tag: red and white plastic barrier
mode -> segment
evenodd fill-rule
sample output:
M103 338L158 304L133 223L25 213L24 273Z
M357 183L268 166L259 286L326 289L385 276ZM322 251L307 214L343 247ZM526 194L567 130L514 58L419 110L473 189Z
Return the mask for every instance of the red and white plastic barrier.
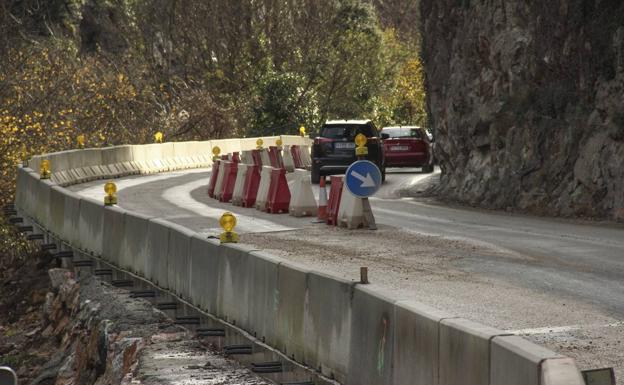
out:
M330 179L331 186L330 191L328 202L327 213L327 224L336 226L338 224L337 221L343 187L343 176L331 176Z
M268 198L269 189L271 182L271 175L273 168L270 166L263 166L261 171L260 180L259 186L255 201L255 209L262 211L266 211L266 205Z
M287 180L286 179L286 170L282 168L273 168L271 171L271 175L270 184L267 196L266 211L274 214L285 213L289 211L289 207L291 196Z
M247 176L248 169L254 166L242 163L239 163L237 166L238 169L231 200L231 203L236 206L242 206L244 195L244 187ZM251 156L251 153L248 154Z

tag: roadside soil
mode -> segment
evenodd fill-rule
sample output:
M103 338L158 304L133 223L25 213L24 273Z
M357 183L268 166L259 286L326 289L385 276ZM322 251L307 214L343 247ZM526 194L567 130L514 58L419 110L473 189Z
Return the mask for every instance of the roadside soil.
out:
M205 346L192 333L177 325L163 313L157 310L146 300L130 298L128 291L113 287L90 276L77 279L71 271L57 268L53 258L47 253L37 253L4 268L0 276L0 364L12 367L17 373L21 384L42 385L140 384L177 385L196 383L220 385L269 385L269 382L259 377L237 362L225 357L211 345Z

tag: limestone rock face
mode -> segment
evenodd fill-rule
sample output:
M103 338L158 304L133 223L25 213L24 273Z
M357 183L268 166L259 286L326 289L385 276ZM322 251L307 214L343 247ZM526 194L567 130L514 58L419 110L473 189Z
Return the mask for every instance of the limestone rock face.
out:
M440 0L421 0L423 48L430 121L436 135L436 156L443 171L439 192L444 196L470 204L486 207L519 209L544 214L585 216L624 220L624 2L617 0L590 1L584 0L512 1Z

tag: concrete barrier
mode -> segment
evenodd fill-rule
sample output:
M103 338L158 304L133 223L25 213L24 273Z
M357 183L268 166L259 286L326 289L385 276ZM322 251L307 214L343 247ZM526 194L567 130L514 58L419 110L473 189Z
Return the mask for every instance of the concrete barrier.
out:
M218 301L219 295L219 258L218 256L220 248L219 241L207 238L196 233L191 239L191 247L189 255L190 261L190 290L192 302L202 309L212 314L217 314Z
M504 336L493 338L491 345L491 357L490 366L491 370L490 379L490 385L541 385L541 368L543 361L551 359L560 359L565 357L543 347L534 344L518 336Z
M50 205L49 210L50 214L48 230L58 237L63 238L63 233L65 217L65 189L59 186L52 186L50 192Z
M398 301L395 306L394 344L393 349L393 383L397 385L438 385L439 351L439 322L444 319L456 318L451 315L412 301Z
M311 145L313 141L311 138L307 137L302 137L298 135L281 135L281 138L284 146L285 145L291 146L294 145L304 145L311 146Z
M256 248L240 244L225 244L220 247L218 255L219 261L219 281L217 314L221 317L238 326L250 332L251 326L249 321L250 297L250 291L254 289L251 285L251 266L249 253Z
M95 201L88 198L82 198L80 202L79 229L79 247L91 255L102 255L103 229L103 222L104 206L103 202Z
M26 192L27 194L26 188L27 180L29 176L26 168L21 165L18 165L16 173L16 186L15 197L14 201L17 209L19 210L23 210L26 203Z
M194 141L189 141L185 142L173 142L174 150L174 155L173 160L176 164L176 169L186 169L190 168L195 167L195 162L192 157L195 153L197 146L198 142Z
M215 140L211 141L212 147L218 146L221 151L221 155L229 154L230 153L239 152L243 150L247 150L252 148L241 148L241 139L221 139L219 140Z
M281 262L278 267L278 284L279 300L277 314L277 326L276 330L277 334L274 346L281 351L300 362L312 364L305 359L307 350L305 335L305 320L306 304L308 301L307 293L308 289L308 281L307 277L310 272L308 269L286 262Z
M190 265L189 256L191 239L195 233L183 227L176 224L169 224L169 245L167 254L168 274L168 287L175 293L182 298L187 300L190 299L189 281L190 271Z
M364 285L357 285L354 290L352 306L350 351L346 385L393 385L393 362L395 322L395 315L394 300L380 294L370 286Z
M136 213L130 212L126 212L124 220L125 225L124 229L125 233L121 240L119 263L121 267L128 270L146 277L146 264L149 259L147 252L146 241L148 238L148 224L151 217Z
M374 286L365 286L302 268L244 245L223 245L166 221L128 212L118 207L104 207L103 203L79 196L47 180L41 181L37 173L28 168L17 167L16 205L27 222L50 231L46 239L56 242L62 239L83 252L99 256L123 268L143 275L162 288L171 290L205 310L233 323L279 349L285 354L347 385L391 384L440 385L583 385L583 380L574 361L515 336L460 318L456 318L410 301L395 301L379 292ZM47 155L57 166L58 182L65 183L119 175L139 166L152 171L193 167L211 156L203 153L211 147L211 142L186 142L178 144L127 146L118 148L75 150ZM246 146L255 139L222 141L227 146ZM270 181L272 167L263 167L263 174L267 172L266 182ZM269 187L265 185L264 202L259 205L265 207ZM339 204L348 213L349 202Z
M321 371L324 375L334 378L341 383L347 383L349 362L351 351L351 341L352 309L351 302L353 295L354 283L337 278L328 276L317 272L311 272L307 275L308 281L308 287L304 323L304 329L306 352L303 360L312 367Z
M31 170L39 175L40 167L41 160L45 158L45 156L39 155L34 155L28 162L28 166Z
M102 163L104 165L108 165L126 162L129 162L133 160L133 145L120 145L101 149Z
M585 385L585 382L574 360L570 358L563 358L561 359L555 359L547 360L542 363L541 385Z
M165 289L169 289L168 284L168 261L169 235L169 222L157 218L148 220L148 225L146 243L148 260L146 260L146 268L147 278L160 287Z
M247 150L252 150L258 148L256 143L259 138L244 138L240 140L240 148L242 151ZM273 146L280 137L278 136L266 136L261 138L263 141L263 147Z
M50 210L51 188L56 185L48 179L44 179L39 181L35 188L37 189L37 208L34 217L37 221L41 225L46 228L50 228Z
M106 260L117 266L122 266L120 258L122 254L122 246L126 235L125 228L125 217L127 211L115 206L104 207L103 222L103 232L102 257Z
M497 336L508 335L508 333L461 318L441 320L440 325L439 385L488 385L490 373L490 341Z
M38 202L39 184L39 174L27 168L25 171L22 183L25 190L23 196L23 200L21 209L25 211L29 216L35 218L35 214L37 209Z
M279 264L284 260L263 252L254 251L250 253L249 262L250 262L249 271L249 275L251 286L249 293L249 318L250 332L259 339L273 343L277 340L278 333L277 329L278 325L277 319L277 315L279 308L280 297L278 271Z
M266 204L268 199L268 195L271 181L271 175L273 168L270 166L263 166L261 170L260 181L256 197L255 208L262 211L266 211Z
M71 160L76 154L80 150L70 150L48 154L47 157L50 160L51 170L53 174L58 172L67 170L71 168Z
M71 169L80 168L99 165L103 164L102 158L101 149L97 148L86 148L88 149L83 149L76 152L74 154L70 159Z
M73 246L80 247L81 242L80 239L80 215L81 197L73 192L63 189L64 198L63 225L61 234L61 238Z

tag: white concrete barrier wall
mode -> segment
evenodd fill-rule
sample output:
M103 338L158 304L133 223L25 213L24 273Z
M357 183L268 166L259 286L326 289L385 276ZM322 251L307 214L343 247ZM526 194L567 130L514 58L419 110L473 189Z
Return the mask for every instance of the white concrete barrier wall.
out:
M217 315L246 330L251 330L251 326L249 320L250 292L254 289L250 278L251 272L251 268L249 252L255 249L248 246L236 244L221 245L218 255L219 263L219 279Z
M439 377L439 385L480 385L489 384L491 352L491 340L497 336L508 335L508 333L461 318L441 320L440 324Z
M284 260L260 251L252 251L248 259L250 263L249 270L249 275L252 289L249 293L249 324L250 332L259 339L273 342L277 340L278 332L278 322L277 322L280 298L279 283L279 264Z
M347 371L347 385L371 384L386 385L393 385L393 358L395 339L395 330L396 320L394 300L379 294L377 290L365 285L357 285L354 290L352 303L351 336L349 351L349 365Z
M169 289L182 298L186 300L190 299L189 281L190 273L190 265L189 256L191 239L195 233L179 225L171 223L169 226L169 244L167 254L168 276L168 285Z
M397 385L438 385L439 351L439 323L444 319L456 318L451 315L413 301L396 301L395 306L395 315L393 357L393 383Z
M165 289L169 289L168 282L168 265L169 229L169 222L157 218L149 220L148 225L146 243L146 254L148 258L146 261L146 277L160 287Z
M79 213L79 237L77 241L79 247L90 254L102 256L103 228L104 206L103 202L96 201L88 198L81 198Z
M63 225L61 234L61 238L74 247L80 247L80 209L82 198L78 195L63 188L65 197L64 206L64 214Z
M147 273L146 266L148 259L146 240L148 239L148 224L152 217L146 216L138 213L126 212L125 217L125 225L124 229L125 233L121 240L120 254L119 259L121 267L140 275L146 277Z
M102 257L109 262L117 266L122 266L121 260L122 252L122 246L126 235L125 228L125 216L127 211L121 208L114 206L108 206L104 208L103 223L102 253Z
M308 281L304 322L304 329L305 353L303 360L311 366L318 369L325 375L331 377L344 384L349 384L348 371L350 358L351 340L352 311L351 300L353 295L354 283L317 272L311 272L306 276Z
M206 238L195 233L191 239L190 262L190 287L191 299L199 308L212 314L217 314L219 291L219 252L220 248L219 241Z

